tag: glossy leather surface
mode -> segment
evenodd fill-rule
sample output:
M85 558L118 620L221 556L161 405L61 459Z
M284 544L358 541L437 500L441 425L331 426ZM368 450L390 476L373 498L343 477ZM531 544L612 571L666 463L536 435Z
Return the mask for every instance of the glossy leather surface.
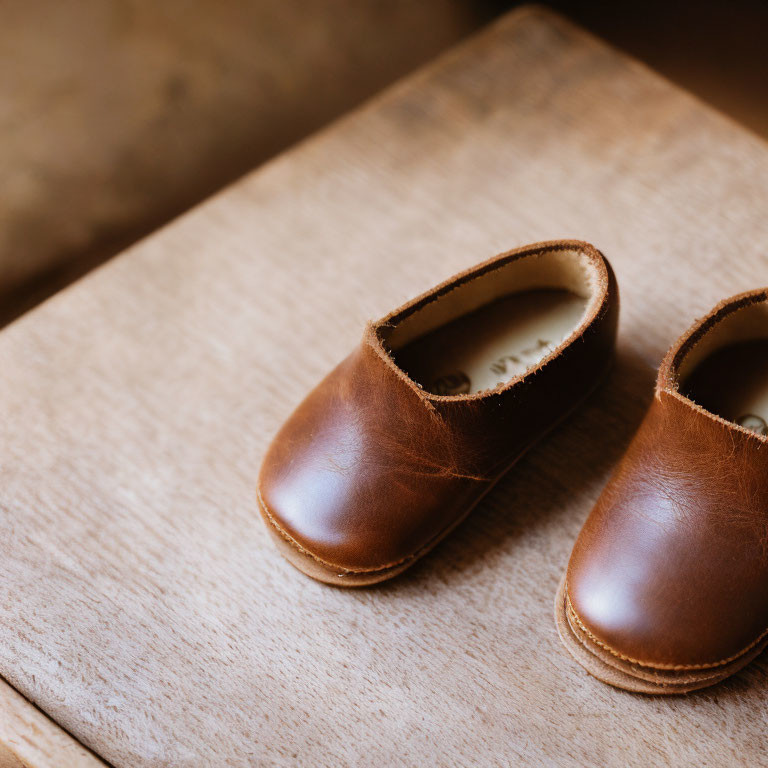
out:
M677 367L686 354L718 321L745 303L767 300L763 291L727 300L688 332L669 353L660 370L655 397L646 418L586 522L575 545L567 571L567 594L573 610L595 641L621 659L660 669L689 669L713 667L728 662L764 640L768 621L768 440L707 412L678 392Z
M386 569L416 556L460 520L510 464L539 436L560 419L593 388L609 362L615 338L618 310L617 291L613 274L600 253L584 243L566 241L532 246L502 255L453 278L367 328L360 346L313 390L280 430L263 462L258 487L268 519L291 543L322 563L354 573ZM509 262L553 248L577 250L598 266L600 299L575 336L522 378L484 394L449 396L432 395L419 387L396 366L381 340L387 329L428 302L437 301L453 287Z

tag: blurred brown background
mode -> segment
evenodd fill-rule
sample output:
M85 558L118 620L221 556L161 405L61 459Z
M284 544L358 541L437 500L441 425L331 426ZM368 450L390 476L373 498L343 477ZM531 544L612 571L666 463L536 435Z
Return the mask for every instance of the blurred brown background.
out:
M467 36L516 3L460 0L167 0L0 0L2 73L0 85L0 322L5 323L102 261ZM768 4L754 0L696 3L629 2L609 3L562 0L550 5L694 92L759 133L768 136L768 50Z

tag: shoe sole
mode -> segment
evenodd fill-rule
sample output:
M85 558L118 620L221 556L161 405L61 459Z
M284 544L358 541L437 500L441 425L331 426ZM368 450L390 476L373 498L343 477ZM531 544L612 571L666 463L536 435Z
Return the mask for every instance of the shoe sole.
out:
M435 547L468 517L480 499L464 515L421 550L405 560L390 567L368 571L354 571L332 566L321 561L305 550L274 522L259 493L259 508L269 533L279 553L292 565L306 575L318 581L335 586L349 588L369 586L388 580L400 574Z
M577 623L578 618L568 603L566 580L563 576L555 600L555 621L562 644L570 654L589 674L607 684L631 692L658 695L682 694L708 687L724 680L744 667L763 651L768 643L768 638L748 649L734 660L719 666L703 669L663 670L625 661L593 641Z

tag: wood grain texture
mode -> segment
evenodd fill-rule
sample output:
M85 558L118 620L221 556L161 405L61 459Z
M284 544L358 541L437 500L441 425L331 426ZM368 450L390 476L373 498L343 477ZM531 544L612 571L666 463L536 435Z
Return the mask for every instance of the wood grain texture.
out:
M0 768L104 768L104 764L4 681L0 680Z
M300 765L304 766L517 765L754 765L766 761L766 660L716 688L685 698L658 700L611 689L591 678L560 648L552 618L553 596L576 533L650 400L655 369L673 338L721 297L768 282L768 147L642 67L543 9L518 11L366 106L185 216L0 334L0 674L91 749L116 766ZM463 526L402 578L370 590L344 592L304 579L274 552L256 511L254 478L267 441L309 388L358 341L364 323L474 262L520 243L572 236L598 244L615 265L623 301L618 364L611 378L581 411L524 459Z

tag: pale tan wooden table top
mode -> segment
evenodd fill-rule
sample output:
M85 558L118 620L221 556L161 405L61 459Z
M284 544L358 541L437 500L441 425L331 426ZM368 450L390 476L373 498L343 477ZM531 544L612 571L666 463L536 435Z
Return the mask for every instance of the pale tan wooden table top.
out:
M264 167L131 250L0 334L0 675L82 743L115 766L298 765L315 766L492 765L754 765L766 760L767 664L763 658L727 683L688 698L654 699L614 690L588 677L561 649L552 620L552 599L574 537L651 396L654 369L674 337L723 296L768 283L768 148L759 140L631 60L544 10L526 9L513 14L347 118ZM520 243L557 237L589 239L606 253L616 268L623 299L618 365L610 380L580 413L524 460L459 530L404 576L380 588L349 592L314 583L293 570L272 548L255 509L254 480L267 441L308 389L358 341L364 323L466 266Z

